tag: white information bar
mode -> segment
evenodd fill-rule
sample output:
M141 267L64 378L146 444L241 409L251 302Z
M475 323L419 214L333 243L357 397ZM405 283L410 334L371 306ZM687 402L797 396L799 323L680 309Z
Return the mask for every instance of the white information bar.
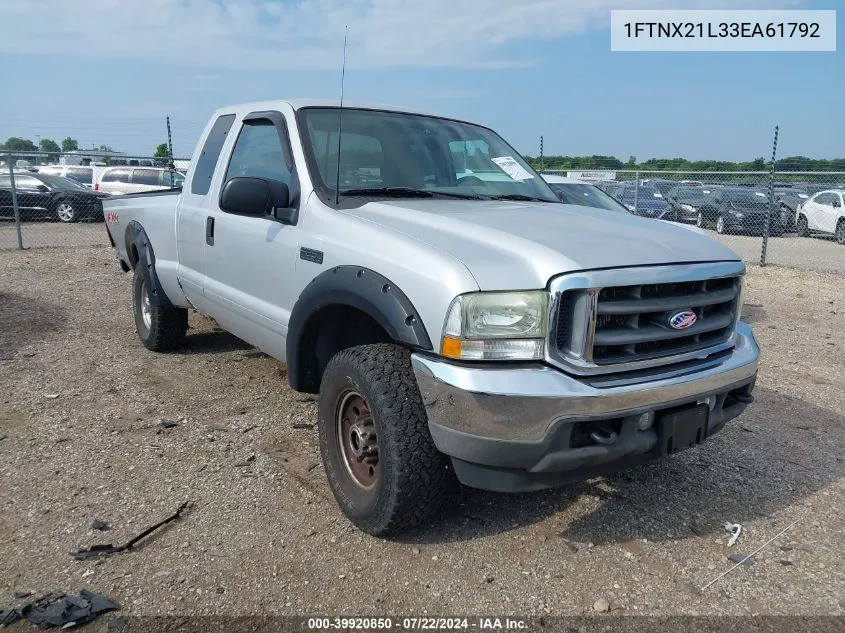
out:
M611 10L611 51L799 51L836 51L836 10Z

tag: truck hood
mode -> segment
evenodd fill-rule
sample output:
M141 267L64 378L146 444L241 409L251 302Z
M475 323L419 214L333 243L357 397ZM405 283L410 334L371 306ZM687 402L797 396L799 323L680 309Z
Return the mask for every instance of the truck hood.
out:
M736 253L707 236L664 222L638 217L625 213L565 204L437 199L374 201L344 212L417 240L445 252L463 263L474 277L482 290L543 288L552 276L562 273L598 268L740 260Z

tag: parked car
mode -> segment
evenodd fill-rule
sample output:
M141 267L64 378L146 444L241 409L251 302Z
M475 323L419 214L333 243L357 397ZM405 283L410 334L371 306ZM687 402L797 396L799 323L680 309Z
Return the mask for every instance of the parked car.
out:
M78 181L89 189L93 188L96 177L102 169L93 166L73 165L46 165L38 168L38 173L63 177Z
M774 196L778 206L785 231L791 231L795 230L795 220L797 216L798 210L810 196L805 190L793 187L780 187L774 189Z
M94 190L103 191L115 195L181 188L185 178L183 174L178 171L164 168L146 167L135 167L119 166L105 168L100 174L94 186Z
M692 186L683 185L675 187L668 192L666 199L673 208L675 220L684 223L697 223L699 213L698 210L698 205L702 204L715 189L709 186Z
M540 174L562 203L592 207L616 211L630 212L625 206L593 184L582 180L554 175Z
M678 181L662 179L643 179L641 182L641 186L647 186L655 189L665 198L671 189L678 185Z
M761 234L764 230L770 211L768 194L750 188L733 186L726 186L714 190L698 206L697 226L704 228L713 228L721 234L733 232ZM771 215L769 234L773 236L783 235L784 227L779 212Z
M196 147L183 191L119 195L106 200L107 229L123 271L132 271L132 306L139 340L150 350L178 349L187 334L189 307L213 318L221 327L286 364L288 381L295 391L318 394L317 423L323 468L338 505L354 524L375 535L403 532L428 519L439 508L454 477L468 486L512 493L550 487L673 454L708 440L752 402L760 353L750 327L740 320L745 264L735 252L706 235L664 222L563 204L539 175L494 131L472 123L383 106L344 104L341 130L337 102L310 100L237 105L216 111ZM468 175L453 155L471 144L473 171L508 175L497 181ZM336 186L342 166L353 183ZM349 133L338 146L324 141Z
M845 245L845 190L828 190L817 193L807 200L797 211L796 226L799 236L805 237L813 233L818 233L834 235L838 243Z
M14 176L18 207L21 219L26 220L54 218L62 222L69 223L82 219L103 220L102 200L109 195L92 191L76 180L42 173L16 173ZM13 218L14 214L10 176L3 173L0 177L0 217Z
M674 219L673 208L664 198L658 189L649 185L642 185L638 187L633 183L629 183L607 188L607 193L615 198L637 215L655 219L670 220Z
M633 212L620 202L590 182L553 175L542 174L543 178L563 203L624 213L633 216ZM704 231L692 225L680 223L679 225L688 229L704 233ZM659 220L669 222L671 220Z

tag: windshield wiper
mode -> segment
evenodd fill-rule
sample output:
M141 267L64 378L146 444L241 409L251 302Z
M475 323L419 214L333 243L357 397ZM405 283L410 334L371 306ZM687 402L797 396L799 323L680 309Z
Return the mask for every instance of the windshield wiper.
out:
M497 200L524 201L555 202L558 202L558 200L548 200L544 198L537 197L520 194L505 194L501 195L490 196L486 199Z
M432 192L422 189L417 189L405 187L375 187L371 188L358 188L354 189L340 190L340 194L353 196L360 195L385 195L401 197L432 197Z
M379 195L414 198L428 198L436 196L440 196L464 199L482 199L482 196L471 194L464 194L397 186L389 187L360 188L354 189L340 190L340 194L353 196L364 195Z

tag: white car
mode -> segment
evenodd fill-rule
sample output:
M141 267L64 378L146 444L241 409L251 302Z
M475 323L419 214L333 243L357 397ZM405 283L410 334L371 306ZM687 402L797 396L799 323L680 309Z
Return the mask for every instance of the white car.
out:
M798 235L803 237L808 236L812 233L820 233L835 235L836 239L839 244L845 245L845 190L826 190L817 193L804 202L797 210L796 223Z
M98 191L102 191L115 195L121 195L161 190L180 189L184 180L184 175L178 171L165 168L149 167L121 166L115 167L111 166L102 170L95 180L94 189Z

